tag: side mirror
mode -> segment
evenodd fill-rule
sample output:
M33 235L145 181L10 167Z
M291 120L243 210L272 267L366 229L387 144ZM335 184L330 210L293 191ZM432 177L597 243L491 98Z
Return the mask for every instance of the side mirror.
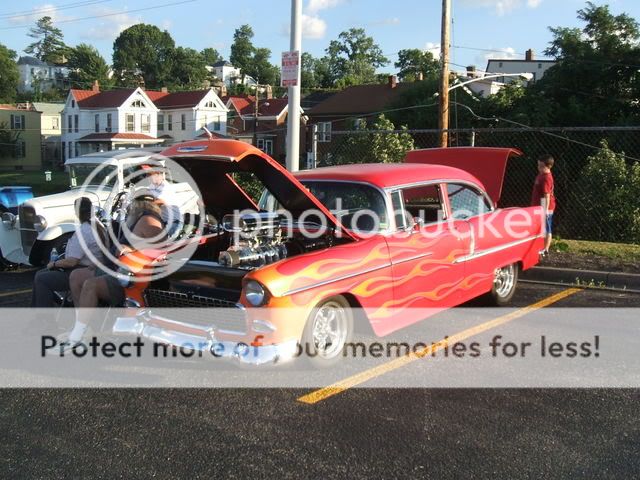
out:
M413 217L413 231L418 230L423 227L425 222L424 222L423 218L419 217Z

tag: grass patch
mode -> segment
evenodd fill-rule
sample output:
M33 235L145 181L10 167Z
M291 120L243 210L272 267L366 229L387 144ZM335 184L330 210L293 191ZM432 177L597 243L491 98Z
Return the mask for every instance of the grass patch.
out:
M49 183L45 181L45 177L44 170L38 171L0 171L0 186L31 186L35 197L61 192L69 189L69 176L66 171L56 170L52 170L52 179Z
M631 262L640 262L640 245L602 242L597 242L578 240L553 239L552 250L558 252L566 252L587 255L592 255Z

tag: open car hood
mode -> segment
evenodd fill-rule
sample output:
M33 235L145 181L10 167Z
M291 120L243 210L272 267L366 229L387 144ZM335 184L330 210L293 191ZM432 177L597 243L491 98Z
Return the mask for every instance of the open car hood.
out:
M202 195L205 205L219 218L236 210L250 209L259 210L257 205L232 177L232 173L253 173L274 196L282 206L296 217L309 210L314 210L323 217L327 226L336 230L341 236L354 239L353 235L343 227L336 217L289 172L275 160L260 150L247 143L229 139L212 139L210 140L199 140L177 144L165 150L160 154L176 161L188 171L196 183Z
M466 171L473 175L481 182L492 201L497 205L501 195L507 162L510 157L523 155L521 151L513 148L469 147L453 147L449 148L441 148L414 150L407 153L404 162L410 163L438 164L458 168Z

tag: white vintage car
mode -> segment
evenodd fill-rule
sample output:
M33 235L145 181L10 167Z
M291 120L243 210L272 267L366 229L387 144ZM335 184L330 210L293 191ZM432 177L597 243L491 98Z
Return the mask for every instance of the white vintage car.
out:
M12 261L16 263L26 263L36 266L46 264L54 247L61 252L65 247L68 240L74 232L77 221L74 210L74 203L79 197L86 196L92 197L94 205L109 212L120 194L128 192L130 185L124 180L132 177L157 151L149 150L119 150L89 154L70 159L65 162L70 178L70 189L65 192L34 198L19 205L18 218L3 218L4 228L16 230L12 233L20 238L22 258L18 260L13 256ZM180 205L183 213L197 211L197 199L188 183L175 183L172 190L176 197L176 205ZM92 172L99 166L97 174Z

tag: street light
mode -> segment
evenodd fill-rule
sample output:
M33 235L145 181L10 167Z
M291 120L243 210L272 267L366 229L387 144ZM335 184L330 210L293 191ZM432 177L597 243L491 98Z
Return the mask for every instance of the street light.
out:
M451 91L457 88L465 86L471 83L477 82L489 79L507 77L517 77L521 78L526 81L531 81L533 78L533 74L528 72L523 73L516 73L510 74L504 73L500 73L488 75L471 79L464 82L454 84L454 85L448 88L448 91ZM441 94L437 91L433 96L434 98L439 96Z
M475 78L461 83L455 84L449 88L449 91L475 82L489 79L507 77L518 77L523 79L526 81L531 81L533 78L533 74L528 72L524 73L512 73L514 74L499 73L490 75L486 75L482 77Z

